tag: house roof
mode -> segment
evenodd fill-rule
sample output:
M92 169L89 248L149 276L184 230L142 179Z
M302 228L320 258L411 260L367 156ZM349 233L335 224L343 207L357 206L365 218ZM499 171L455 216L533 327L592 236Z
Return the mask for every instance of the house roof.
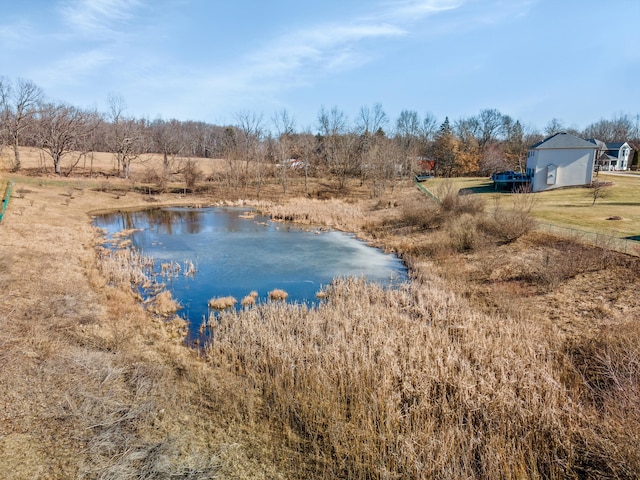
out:
M590 139L586 139L587 141L597 145L600 150L604 150L606 147L606 143L600 140L592 138L588 138Z
M608 150L619 150L622 146L626 144L626 142L608 142L606 143L605 143L607 151Z
M628 146L627 142L623 141L619 142L606 142L591 138L586 140L595 144L602 150L618 150L626 144Z
M619 158L621 148L625 145L629 146L627 142L604 142L600 140L595 139L587 139L588 142L595 144L602 153L607 155L614 160Z
M574 135L562 132L553 135L529 147L529 149L594 149L598 147L593 143L582 139Z

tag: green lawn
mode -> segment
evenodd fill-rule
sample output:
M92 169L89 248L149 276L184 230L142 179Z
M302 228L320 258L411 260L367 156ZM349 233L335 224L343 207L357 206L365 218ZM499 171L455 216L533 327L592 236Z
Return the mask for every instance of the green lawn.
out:
M623 176L600 173L599 180L614 183L605 189L606 197L597 199L593 206L593 190L589 188L571 188L535 193L534 216L542 223L605 234L621 238L640 236L640 176ZM445 184L450 183L457 189L464 190L486 197L488 209L497 201L504 205L517 201L518 195L494 191L492 182L486 177L474 178L433 179L422 184L437 196L447 188ZM612 217L621 217L621 220L606 220Z

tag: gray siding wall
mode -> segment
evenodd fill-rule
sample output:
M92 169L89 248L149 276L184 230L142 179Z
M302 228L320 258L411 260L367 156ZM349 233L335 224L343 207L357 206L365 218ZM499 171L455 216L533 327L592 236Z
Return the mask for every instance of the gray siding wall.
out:
M542 149L538 150L533 150L533 155L529 156L527 160L527 169L533 169L534 175L531 185L534 192L569 186L586 185L591 183L593 174L595 152L591 149ZM557 175L555 184L551 185L547 184L547 165L557 165Z

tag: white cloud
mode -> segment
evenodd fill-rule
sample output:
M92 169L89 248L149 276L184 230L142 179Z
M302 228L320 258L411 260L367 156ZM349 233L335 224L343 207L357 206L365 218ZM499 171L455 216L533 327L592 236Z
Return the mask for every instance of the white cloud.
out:
M359 43L369 40L402 36L407 32L398 26L387 24L379 24L355 23L346 24L322 25L298 31L275 40L270 46L249 56L244 68L248 67L254 77L274 76L279 77L288 77L292 74L303 74L311 68L317 74L338 68L347 68L360 66L367 61L367 55L364 49L359 48Z
M391 20L402 22L409 22L422 19L427 16L454 9L461 7L465 1L462 0L392 0L384 3L385 8L377 14Z
M189 87L183 86L175 91L189 92L182 95L182 106L189 103L194 111L201 110L203 94L207 99L209 109L233 109L235 104L263 104L280 105L279 94L291 88L311 85L330 75L359 68L371 62L379 55L379 45L392 39L399 40L411 34L411 26L417 21L447 10L458 8L462 1L442 0L402 0L391 2L385 1L359 15L338 21L319 24L308 24L273 39L263 47L248 53L240 60L230 65L216 64L216 69L208 73L196 72L189 76ZM168 76L165 81L173 84L176 79ZM164 81L156 77L154 83Z
M3 25L0 25L0 36L3 40L3 42L8 41L12 41L10 42L21 40L25 35L29 34L32 29L30 25L26 21L16 23Z
M106 35L117 30L118 24L132 20L134 17L134 11L142 5L140 0L70 0L62 5L61 12L67 23L76 29L85 33Z
M54 63L38 72L38 76L42 78L47 78L51 85L62 84L74 85L73 84L86 82L85 76L93 73L103 67L113 62L114 57L104 49L92 49L65 56Z

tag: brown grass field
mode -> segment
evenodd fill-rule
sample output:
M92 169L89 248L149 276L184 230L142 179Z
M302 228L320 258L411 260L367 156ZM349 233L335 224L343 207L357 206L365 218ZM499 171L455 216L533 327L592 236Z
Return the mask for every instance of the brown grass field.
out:
M356 182L346 191L337 192L331 179L290 179L288 196L283 196L277 179L270 179L258 197L250 184L234 189L224 182L224 160L197 160L205 177L196 194L185 192L179 173L159 184L152 174L159 164L155 156L135 166L131 181L114 177L111 156L96 153L90 175L86 167L60 179L44 171L37 150L24 150L25 172L10 175L15 185L0 231L0 479L90 478L415 479L636 478L640 475L640 387L638 374L640 259L536 230L530 219L539 215L525 203L507 201L498 212L484 195L444 194L441 206L430 201L407 180L381 198L370 199L367 188ZM182 344L185 323L172 313L172 299L162 292L146 304L132 291L132 283L144 282L144 257L127 249L105 250L90 217L97 212L171 205L213 205L225 202L254 206L278 219L352 231L367 241L400 255L410 269L411 283L393 291L347 278L321 292L325 300L317 310L275 301L221 313L212 325L215 340L198 352Z

